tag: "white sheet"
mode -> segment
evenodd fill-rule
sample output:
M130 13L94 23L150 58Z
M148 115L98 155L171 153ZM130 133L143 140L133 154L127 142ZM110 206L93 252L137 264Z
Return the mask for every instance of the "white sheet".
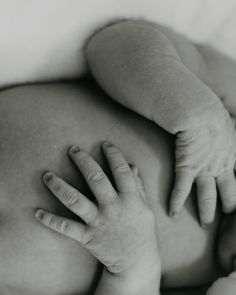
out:
M176 30L185 34L195 41L211 44L220 50L236 59L236 0L85 0L20 0L0 0L0 87L11 84L35 81L46 81L63 78L80 77L85 73L86 67L83 55L83 45L88 35L92 33L95 28L112 19L121 17L140 17L155 21L172 27Z

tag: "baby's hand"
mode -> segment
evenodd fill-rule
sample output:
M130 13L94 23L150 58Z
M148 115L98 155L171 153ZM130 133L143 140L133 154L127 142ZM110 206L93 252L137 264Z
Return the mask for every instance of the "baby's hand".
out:
M129 274L133 271L136 275L143 277L160 271L160 265L155 232L155 223L154 216L149 206L139 176L138 178L137 168L131 169L121 153L116 147L108 143L104 143L103 149L111 170L116 187L113 186L108 178L98 164L85 152L76 147L72 147L69 153L71 158L78 167L96 198L98 205L96 205L85 196L58 177L54 173L49 172L44 175L44 182L51 192L67 207L82 219L84 223L78 222L57 216L39 208L36 212L36 217L45 225L53 230L71 238L80 243L94 255L106 268L109 273L118 274Z
M236 135L232 121L227 111L223 109L207 119L199 119L199 125L195 129L178 133L176 141L176 174L175 185L172 194L170 204L170 216L178 214L189 194L194 180L197 186L197 190L199 213L200 223L204 225L211 223L214 219L216 207L217 193L216 185L218 188L224 213L231 213L236 207L236 183L234 173L234 168L236 157Z

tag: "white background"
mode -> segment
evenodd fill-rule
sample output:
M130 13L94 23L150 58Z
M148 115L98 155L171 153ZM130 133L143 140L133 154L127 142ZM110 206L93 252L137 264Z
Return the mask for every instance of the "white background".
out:
M208 43L236 59L236 0L107 0L4 0L0 0L0 87L11 84L35 81L46 81L56 79L82 76L86 70L85 62L83 56L83 45L87 37L99 26L115 18L140 17L155 21L172 27L176 30L185 34L195 41Z

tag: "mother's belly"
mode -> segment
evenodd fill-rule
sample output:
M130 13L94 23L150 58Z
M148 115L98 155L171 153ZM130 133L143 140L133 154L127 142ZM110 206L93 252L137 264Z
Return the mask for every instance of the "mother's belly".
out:
M166 214L167 199L170 192L173 156L170 148L173 144L172 140L163 132L151 123L127 111L106 99L92 84L82 82L78 85L72 84L56 84L20 87L0 93L0 242L0 286L7 289L11 284L19 287L16 294L20 294L19 289L23 286L35 291L31 294L71 294L88 289L96 278L97 262L79 245L72 241L52 232L38 224L34 219L33 214L36 207L42 207L63 215L69 214L56 199L51 196L42 184L41 179L42 173L47 170L53 170L81 190L86 190L82 178L76 171L66 154L69 146L75 144L88 151L102 164L103 160L100 151L100 143L105 140L109 140L120 147L130 162L135 162L139 168L157 221L157 231L161 254L165 285L171 286L201 284L215 276L212 249L214 228L204 232L198 225L192 203L188 202L187 207L178 220L170 220ZM22 294L26 294L26 290L22 289Z

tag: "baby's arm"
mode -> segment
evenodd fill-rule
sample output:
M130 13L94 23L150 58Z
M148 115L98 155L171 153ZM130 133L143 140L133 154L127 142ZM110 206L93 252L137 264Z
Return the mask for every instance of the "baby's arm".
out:
M204 62L197 50L190 43L178 44L178 36L167 30L165 35L165 29L155 24L142 21L127 21L110 26L100 31L89 40L86 49L86 54L89 66L94 76L108 94L119 102L156 123L171 133L176 135L176 178L170 205L170 212L173 216L180 211L191 189L193 181L197 182L199 213L202 224L210 223L214 218L216 203L216 186L217 184L221 197L224 212L230 212L236 208L236 185L233 171L236 155L235 151L236 141L235 134L230 117L220 100L212 90L196 76L206 77L207 73L203 66ZM168 38L175 39L175 47Z
M204 81L221 99L225 107L231 115L236 116L236 82L235 84L236 78L236 61L225 55L221 53L215 49L206 45L197 46L199 52L206 62L208 71L208 75L204 77Z
M69 154L71 158L78 167L96 198L97 204L91 201L85 196L51 172L44 175L44 182L51 192L67 207L81 218L85 223L78 222L54 215L41 209L36 211L36 217L46 226L78 242L82 245L105 266L95 294L100 295L155 295L159 294L161 269L155 231L155 218L150 208L138 174L137 168L129 166L118 148L107 143L103 145L103 150L110 167L116 187L115 188L98 164L84 151L80 151L78 147L73 147Z

